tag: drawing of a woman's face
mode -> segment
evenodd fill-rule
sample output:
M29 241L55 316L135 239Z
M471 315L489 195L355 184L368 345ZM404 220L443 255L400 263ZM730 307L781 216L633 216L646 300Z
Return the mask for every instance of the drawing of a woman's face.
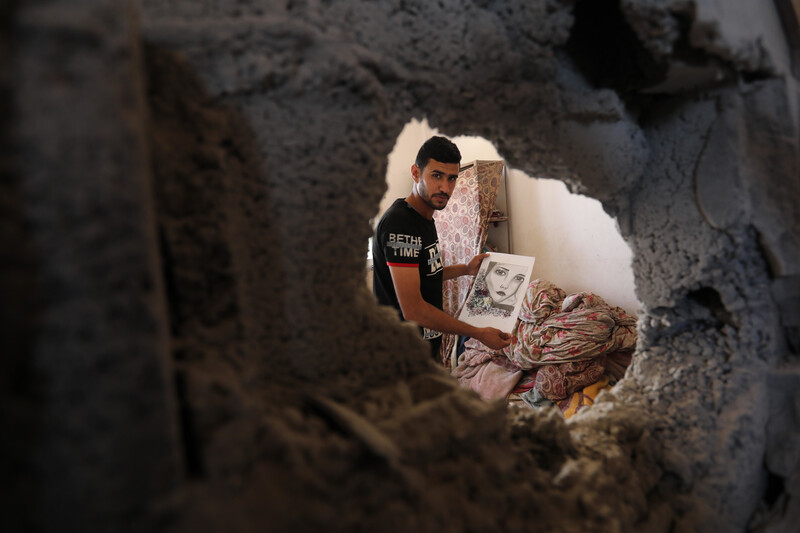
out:
M485 278L488 290L493 304L507 305L511 306L515 305L517 296L517 291L524 280L527 268L523 266L504 263L498 263L492 262L489 265Z

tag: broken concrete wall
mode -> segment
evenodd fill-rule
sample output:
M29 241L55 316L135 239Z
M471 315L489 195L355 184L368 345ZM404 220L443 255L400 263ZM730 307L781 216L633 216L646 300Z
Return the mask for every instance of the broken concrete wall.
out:
M797 208L797 82L782 72L778 45L737 29L744 13L773 20L772 9L738 1L744 12L712 1L363 2L351 1L137 2L55 1L9 7L1 25L15 71L1 79L15 118L2 132L8 208L2 218L3 238L20 249L4 258L2 290L13 353L3 394L15 408L7 418L17 430L2 464L20 490L12 524L33 529L135 522L170 530L524 530L531 525L559 531L741 531L761 523L786 532L798 513L798 456L790 446L797 422ZM491 140L514 168L555 177L603 202L634 252L638 295L648 311L640 320L640 344L627 378L595 406L566 424L554 413L509 414L501 404L484 404L429 364L414 328L377 306L362 285L368 223L383 192L386 156L407 119L424 116L446 134L478 134ZM42 511L64 496L65 512L49 517ZM712 25L715 39L699 38Z
M4 526L16 530L100 529L102 524L126 521L140 528L150 501L175 488L180 468L173 404L165 298L156 244L146 129L147 115L137 16L129 3L86 2L75 8L67 3L49 2L3 7L3 23L5 47L3 116L2 243L2 286L3 378L2 393L4 429L2 472L9 498L3 506L17 519Z

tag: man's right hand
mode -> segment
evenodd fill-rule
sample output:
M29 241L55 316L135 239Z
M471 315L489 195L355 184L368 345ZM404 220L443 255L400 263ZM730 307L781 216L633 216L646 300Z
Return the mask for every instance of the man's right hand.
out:
M475 338L488 347L494 350L500 350L508 346L511 342L511 335L495 328L486 327L484 328L480 328L475 336Z

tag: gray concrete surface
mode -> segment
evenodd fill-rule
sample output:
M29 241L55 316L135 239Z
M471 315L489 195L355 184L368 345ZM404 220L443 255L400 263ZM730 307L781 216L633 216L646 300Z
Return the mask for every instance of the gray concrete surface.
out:
M756 0L490 1L182 1L53 0L10 3L0 11L2 142L0 304L3 328L3 472L11 531L319 531L792 531L800 514L798 423L800 273L797 80L792 79L774 8ZM594 407L566 423L554 412L508 412L504 405L483 403L429 363L414 329L377 306L363 284L368 222L384 191L385 160L405 122L423 116L448 135L475 134L490 139L513 168L565 181L572 190L600 199L634 252L637 294L647 311L639 320L640 343L627 377Z

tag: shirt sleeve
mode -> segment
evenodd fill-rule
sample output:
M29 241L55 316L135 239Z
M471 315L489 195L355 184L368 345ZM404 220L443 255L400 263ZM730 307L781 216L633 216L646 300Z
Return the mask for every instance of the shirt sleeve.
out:
M417 267L420 262L420 253L422 249L422 235L418 234L414 229L392 221L386 221L381 236L381 244L383 252L387 265L391 266L410 267Z

